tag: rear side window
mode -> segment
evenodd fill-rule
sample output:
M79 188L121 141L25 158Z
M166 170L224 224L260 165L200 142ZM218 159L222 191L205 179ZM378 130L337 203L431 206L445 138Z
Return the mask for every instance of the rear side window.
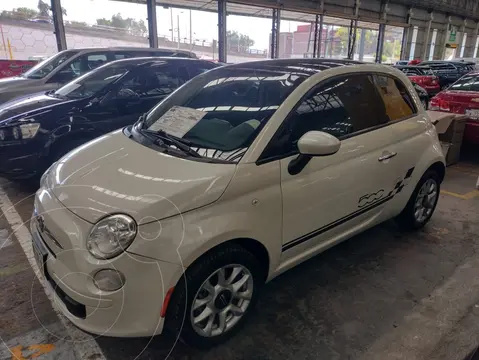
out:
M389 76L375 75L373 77L379 93L385 106L386 113L389 121L395 121L407 118L411 116L416 112L414 107L412 98L411 96L402 82Z

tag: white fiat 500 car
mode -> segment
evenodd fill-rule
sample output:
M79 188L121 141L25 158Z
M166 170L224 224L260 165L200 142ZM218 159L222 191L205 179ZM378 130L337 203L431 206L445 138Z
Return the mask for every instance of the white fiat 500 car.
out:
M420 228L429 221L437 204L441 182L445 174L444 160L436 132L408 78L401 71L388 67L336 60L295 59L264 61L227 66L204 73L187 83L142 117L134 125L98 138L68 153L45 173L35 199L34 215L31 224L34 252L45 276L55 290L57 302L64 314L78 327L92 333L123 337L149 336L161 333L165 328L180 334L186 342L199 346L211 346L224 340L238 329L252 309L264 284L288 269L336 244L395 216L405 228Z

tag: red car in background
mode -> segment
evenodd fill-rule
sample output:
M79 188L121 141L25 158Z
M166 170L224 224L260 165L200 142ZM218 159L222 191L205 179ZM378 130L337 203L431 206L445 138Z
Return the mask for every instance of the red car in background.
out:
M429 109L434 110L468 115L469 119L466 124L463 142L470 144L479 145L479 72L473 72L464 76L454 83L448 88L441 92L431 99Z
M409 77L412 82L414 82L426 90L429 96L433 96L440 92L441 89L439 79L438 77L434 75L433 71L427 67L413 66L394 66L398 69L405 73Z
M0 78L4 78L8 77L17 76L22 74L32 67L37 64L37 61L31 60L0 60Z

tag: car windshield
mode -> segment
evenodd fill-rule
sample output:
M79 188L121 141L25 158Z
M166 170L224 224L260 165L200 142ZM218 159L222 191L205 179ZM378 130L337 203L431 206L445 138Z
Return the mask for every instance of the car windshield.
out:
M49 58L44 60L24 73L22 76L29 79L41 79L45 77L71 57L78 53L77 51L63 51Z
M89 97L94 95L103 90L108 85L121 77L134 67L136 64L120 62L118 63L110 63L96 69L74 80L57 90L54 94L59 97L64 97L74 99Z
M237 67L231 68L229 66L210 71L195 78L152 109L146 116L143 127L150 131L156 132L162 130L169 134L186 140L193 149L205 157L235 162L239 161L265 124L271 117L286 98L309 74L302 73L300 69L291 71L244 68Z

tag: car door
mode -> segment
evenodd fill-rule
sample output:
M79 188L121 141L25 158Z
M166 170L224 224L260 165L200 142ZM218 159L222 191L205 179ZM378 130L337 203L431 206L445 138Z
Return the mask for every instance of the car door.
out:
M338 239L384 220L383 210L394 195L397 173L394 162L395 150L390 147L394 142L388 125L387 109L379 93L375 79L370 75L356 74L337 78L314 87L290 115L272 141L272 149L280 154L281 182L283 201L283 261L294 261L306 256L313 255L319 249L333 243ZM311 130L325 131L341 139L341 148L336 154L322 157L312 157L299 173L291 173L290 164L298 156L296 143L302 135Z

